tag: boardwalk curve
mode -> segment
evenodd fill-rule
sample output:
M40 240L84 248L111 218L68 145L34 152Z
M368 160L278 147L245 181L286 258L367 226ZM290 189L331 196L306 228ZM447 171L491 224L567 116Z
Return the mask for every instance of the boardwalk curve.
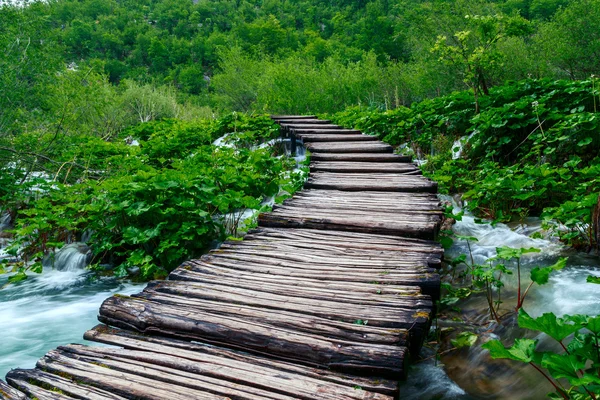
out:
M407 157L393 154L393 149L375 138L310 116L274 116L285 134L311 150L311 174L304 190L259 218L259 227L248 234L243 241L227 241L219 248L174 270L166 281L151 282L141 293L131 296L112 296L100 306L99 325L84 334L86 339L116 347L65 345L47 353L32 370L16 369L7 374L8 385L0 380L0 398L7 399L352 399L398 399L398 380L405 377L410 354L417 354L426 335L440 287L438 274L443 250L434 241L442 219L435 183L423 177Z

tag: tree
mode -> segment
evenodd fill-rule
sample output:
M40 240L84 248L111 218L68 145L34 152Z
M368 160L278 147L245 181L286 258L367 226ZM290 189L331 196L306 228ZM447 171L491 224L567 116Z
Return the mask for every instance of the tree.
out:
M487 95L489 91L490 83L489 77L495 69L501 68L504 56L498 49L498 44L509 37L522 36L530 32L529 22L519 16L508 17L500 14L491 16L466 15L467 29L456 33L451 37L439 36L431 51L439 56L439 61L456 67L460 72L467 87L473 91L477 114L479 110L479 98L482 94Z
M580 79L589 78L591 74L600 75L600 0L580 0L572 3L567 7L557 13L552 21L543 25L535 39L541 55L554 67L572 79Z

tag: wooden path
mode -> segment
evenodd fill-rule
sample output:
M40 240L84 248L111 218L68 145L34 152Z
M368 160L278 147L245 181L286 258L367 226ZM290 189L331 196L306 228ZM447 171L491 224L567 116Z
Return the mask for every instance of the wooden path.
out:
M131 297L115 295L104 302L99 313L101 324L84 334L86 339L114 346L65 345L49 352L31 370L13 369L7 376L8 385L0 380L0 398L9 399L249 399L390 399L400 397L397 381L405 376L410 353L417 354L428 330L440 284L436 269L440 267L442 249L434 241L442 219L434 182L423 177L407 157L393 154L391 147L356 130L345 129L314 117L274 116L286 134L301 141L311 153L310 176L304 190L259 218L259 228L249 233L243 241L226 242L217 250L179 266L166 281L151 282L142 292Z

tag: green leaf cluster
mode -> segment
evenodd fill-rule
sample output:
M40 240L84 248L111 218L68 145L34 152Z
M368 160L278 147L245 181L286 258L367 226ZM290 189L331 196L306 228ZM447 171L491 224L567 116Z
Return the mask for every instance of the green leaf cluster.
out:
M72 136L71 148L82 158L87 158L89 170L95 170L93 178L89 172L58 179L62 173L57 172L54 179L46 177L24 185L15 185L16 191L5 197L3 207L15 209L16 218L12 251L26 262L33 261L38 265L40 260L65 243L79 239L86 232L92 232L88 243L94 255L93 264L95 269L123 276L139 270L142 278L161 278L185 260L203 253L228 234L236 234L242 220L228 225L227 215L249 209L259 209L264 198L278 194L282 185L292 192L297 174L289 171L296 165L283 157L273 157L273 147L259 145L274 137L279 130L269 117L262 116L252 117L238 114L218 120L183 121L171 119L144 123L127 130L124 134L138 141L138 146L127 146L121 141L108 142L84 136ZM212 146L213 139L226 134L235 143L246 143L241 147ZM12 280L23 278L26 270L20 269ZM67 149L64 158L71 159L74 153Z
M548 396L552 398L577 399L589 399L596 398L600 393L600 355L600 317L596 317L581 315L566 316L559 318L551 313L546 313L536 319L531 317L521 308L518 317L518 323L520 327L544 333L559 343L565 351L561 353L537 350L538 340L526 339L516 339L513 345L507 348L498 340L491 340L481 346L489 351L492 358L504 358L531 364L535 368L552 384L556 390Z

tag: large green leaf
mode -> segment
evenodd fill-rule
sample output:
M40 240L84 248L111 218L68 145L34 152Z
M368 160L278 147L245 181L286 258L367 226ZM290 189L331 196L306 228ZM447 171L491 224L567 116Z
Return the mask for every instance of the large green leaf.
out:
M501 358L502 359L510 359L527 363L534 361L535 355L535 349L539 340L525 339L515 339L514 345L509 348L505 348L503 344L498 340L491 340L484 344L482 348L489 350L491 357L495 359Z
M570 354L576 355L583 359L591 360L593 364L597 366L600 362L598 353L596 347L596 340L593 334L587 333L577 332L567 346L567 349Z
M544 354L542 359L541 366L547 369L551 375L553 377L557 379L561 378L565 378L570 381L579 379L578 371L585 367L585 361L581 360L575 355L549 353Z
M532 281L539 285L543 285L548 283L551 272L554 271L563 269L566 265L567 259L569 259L565 257L561 257L554 265L547 267L536 267L532 269L530 277Z
M546 313L535 319L529 316L525 310L521 308L518 315L518 325L522 328L543 332L557 341L561 341L573 333L580 329L580 325L572 323L568 320L558 318L552 313Z
M520 258L523 254L530 253L538 253L542 250L533 247L529 248L519 248L503 247L496 248L497 258L509 260L513 258Z

